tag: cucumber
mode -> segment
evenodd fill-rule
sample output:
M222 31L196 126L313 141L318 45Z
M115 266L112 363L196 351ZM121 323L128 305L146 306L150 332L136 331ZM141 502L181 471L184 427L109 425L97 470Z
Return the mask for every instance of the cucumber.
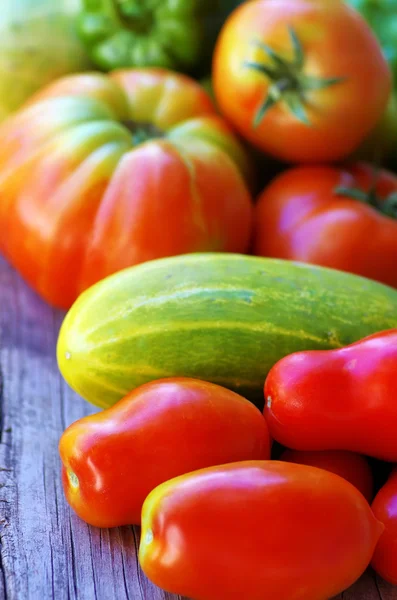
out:
M134 388L148 381L171 376L188 376L216 383L231 389L259 404L263 403L263 384L269 369L281 358L295 351L338 348L378 331L397 327L397 291L374 281L343 272L291 261L223 253L206 253L185 255L152 261L124 270L101 281L82 294L71 308L62 325L57 346L58 363L62 374L71 387L91 403L101 407L109 407Z

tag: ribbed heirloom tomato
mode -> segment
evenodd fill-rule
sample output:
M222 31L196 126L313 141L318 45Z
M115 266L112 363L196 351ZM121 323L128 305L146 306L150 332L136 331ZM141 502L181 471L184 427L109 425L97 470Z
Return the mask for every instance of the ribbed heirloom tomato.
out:
M327 600L352 585L361 575L369 563L383 527L375 518L367 501L352 485L340 477L321 469L276 461L245 461L201 470L176 478L155 488L146 499L142 511L142 532L139 553L140 563L146 575L155 583L166 590L197 600Z
M277 176L265 189L259 197L255 210L254 254L310 263L350 272L397 287L397 176L385 170L377 170L374 166L364 163L355 163L343 167L321 166L303 166L290 169Z
M108 76L97 73L70 76L55 83L41 92L22 110L3 124L0 130L0 250L38 292L51 303L67 309L81 292L95 282L127 266L161 257L199 251L228 251L245 252L249 246L253 206L242 173L248 177L250 166L239 143L228 127L216 114L211 101L203 89L189 77L159 69L137 69L115 72Z
M213 72L214 91L221 110L241 134L262 150L283 160L295 162L322 162L338 160L347 156L358 146L377 123L386 108L391 88L391 73L374 34L361 16L341 0L251 0L235 10L222 29L215 50Z

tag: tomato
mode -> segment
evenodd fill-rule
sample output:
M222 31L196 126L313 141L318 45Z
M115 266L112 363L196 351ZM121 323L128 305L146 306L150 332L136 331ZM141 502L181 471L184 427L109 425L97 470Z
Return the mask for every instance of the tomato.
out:
M397 461L397 404L395 400L395 390L397 383L397 328L374 334L347 346L334 350L297 352L284 357L273 366L266 379L264 389L266 403L264 413L268 423L270 434L276 441L289 448L308 451L329 450L346 450L389 461Z
M290 169L277 176L262 193L255 208L254 253L261 256L269 256L315 264L350 272L397 287L397 271L396 267L397 247L397 175L384 170L379 171L365 163L355 163L346 167L318 166L303 166Z
M326 600L350 586L366 569L383 527L374 517L366 500L350 483L332 473L312 467L273 461L249 461L200 470L164 483L149 494L142 509L142 529L139 558L142 569L153 582L166 590L197 600L261 600L265 598L281 600Z
M365 457L355 453L351 452L335 450L325 451L296 451L287 449L281 455L280 460L287 462L316 467L329 471L344 478L357 488L361 492L368 502L372 502L374 484L372 472L369 463Z
M245 252L251 243L252 201L243 177L250 171L250 165L243 149L224 121L218 116L208 95L193 79L161 69L131 69L106 75L97 73L76 75L60 80L36 95L27 106L0 126L0 228L7 234L0 237L0 250L39 294L50 303L67 309L82 291L104 277L131 265L162 257L199 251Z
M376 34L382 46L385 55L393 71L395 84L397 81L397 29L396 25L397 5L397 0L348 0L351 5L361 12Z
M322 162L339 160L349 155L376 125L385 110L391 89L391 72L373 33L360 14L340 0L258 0L244 3L232 13L221 31L215 50L213 66L213 81L216 98L223 113L243 136L265 152L286 161L299 162Z
M111 408L79 420L66 429L60 440L59 449L62 462L62 479L67 500L77 514L88 523L101 527L111 527L128 524L140 524L141 508L145 498L151 490L168 479L200 468L242 460L270 458L270 442L265 420L259 409L247 400L233 392L214 384L187 378L176 378L156 381L138 387Z
M372 505L372 509L376 517L384 524L385 528L376 547L372 562L372 566L379 575L392 584L397 585L397 468L394 468L388 480L378 493Z

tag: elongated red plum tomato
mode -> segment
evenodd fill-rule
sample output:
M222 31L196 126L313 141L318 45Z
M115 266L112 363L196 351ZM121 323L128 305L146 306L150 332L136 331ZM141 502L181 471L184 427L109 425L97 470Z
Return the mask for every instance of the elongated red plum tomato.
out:
M281 455L280 460L286 462L311 466L323 469L344 478L357 488L370 503L373 498L374 483L372 471L367 459L363 456L352 452L336 450L322 451L298 451L287 449Z
M379 575L392 584L397 585L397 468L394 468L389 479L378 493L372 505L372 509L376 518L380 520L384 525L385 529L376 547L372 562L372 566Z
M372 335L340 349L325 351L309 351L290 354L276 363L269 372L264 385L265 401L264 412L271 436L286 447L298 450L346 450L393 462L397 461L397 405L395 398L397 383L397 328Z
M301 166L286 170L275 178L261 193L255 208L254 254L309 263L355 273L397 288L397 175L387 170L380 170L367 163L354 163L343 167L321 166Z
M312 467L275 461L248 461L201 470L169 481L153 490L145 501L142 511L142 530L139 557L143 571L156 584L164 589L197 600L323 600L330 598L350 586L366 569L383 528L375 518L365 498L346 480L326 471Z
M60 440L59 449L63 465L62 472L64 491L69 504L82 519L95 526L106 527L140 523L141 510L144 499L153 488L170 478L204 467L242 460L270 458L270 442L266 422L260 410L243 397L218 385L187 378L156 380L137 388L111 408L79 420L66 429Z
M321 162L336 161L348 156L358 146L377 123L386 108L391 89L391 73L376 38L361 16L341 0L254 0L242 4L227 20L218 39L213 62L213 82L216 98L222 112L245 138L262 150L280 159L295 162Z
M0 251L47 302L68 309L78 296L91 285L111 274L133 265L154 259L194 252L246 252L250 246L252 218L252 200L247 187L251 166L245 151L227 124L218 115L208 95L192 78L162 69L132 69L112 72L108 75L98 73L78 74L58 80L35 95L25 107L0 125L0 229L7 235L0 235Z

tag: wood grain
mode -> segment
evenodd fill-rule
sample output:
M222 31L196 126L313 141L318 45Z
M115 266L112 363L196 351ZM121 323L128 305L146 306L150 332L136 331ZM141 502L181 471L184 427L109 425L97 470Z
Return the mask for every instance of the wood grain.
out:
M101 530L88 526L72 513L64 499L60 479L60 464L57 448L59 438L64 428L77 419L96 410L74 394L63 381L57 369L55 354L56 339L63 314L53 310L38 298L0 257L0 600L7 600L150 600L181 600L154 587L140 571L137 559L139 528L126 527L110 530ZM397 590L367 572L354 587L340 595L337 600L397 600Z

